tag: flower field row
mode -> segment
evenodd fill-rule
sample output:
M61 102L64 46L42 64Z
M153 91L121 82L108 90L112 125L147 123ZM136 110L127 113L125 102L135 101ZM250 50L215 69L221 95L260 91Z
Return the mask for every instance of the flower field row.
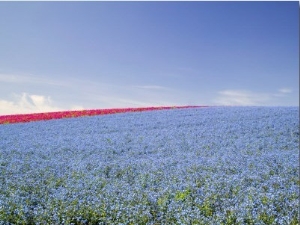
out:
M95 116L27 123L8 124L0 126L0 225L23 224L61 224L152 225L165 224L218 225L243 224L262 225L267 224L298 225L299 190L299 107L208 107L206 108L191 108L130 113Z
M0 124L19 123L36 121L45 120L57 119L66 118L79 117L86 116L103 115L119 113L130 112L137 112L155 110L171 109L180 108L189 108L198 107L196 106L173 106L171 107L155 107L133 108L126 108L104 109L88 110L68 111L54 112L42 113L24 114L10 115L6 115L0 116Z

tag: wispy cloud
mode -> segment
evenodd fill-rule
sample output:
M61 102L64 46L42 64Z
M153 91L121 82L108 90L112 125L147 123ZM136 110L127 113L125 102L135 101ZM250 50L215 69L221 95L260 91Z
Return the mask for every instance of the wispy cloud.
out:
M83 110L86 109L82 106L78 105L73 105L75 106L71 106L70 110Z
M129 87L124 94L124 92L107 92L110 94L103 95L99 95L95 93L96 94L89 95L89 98L93 100L93 102L97 102L99 106L105 107L108 108L131 107L140 107L159 106L163 106L176 105L176 101L173 101L173 99L161 94L157 93L147 93L143 92L143 89L137 91L131 90Z
M12 75L4 74L0 74L0 82L11 83L18 83L23 82L20 80L20 76Z
M5 83L13 83L32 84L40 84L51 85L64 86L68 85L68 83L64 81L60 80L51 79L43 77L44 76L25 75L7 74L0 74L0 82Z
M279 88L277 92L273 94L273 97L281 97L279 98L285 97L289 95L293 92L292 89L288 88L281 88L280 90Z
M35 95L31 95L27 93L22 93L22 95L15 95L15 100L11 101L0 99L0 115L18 114L29 113L46 112L57 111L61 111L62 109L54 105L50 96Z
M285 94L292 93L292 89L288 88L282 88L278 90L279 92Z
M141 89L152 90L167 90L171 89L163 86L155 85L142 85L140 86L133 86L133 87Z
M116 98L115 101L119 105L124 105L124 107L128 106L129 105L135 107L145 107L156 106L169 105L173 105L169 102L161 101L152 100L144 101L138 99L122 98Z
M293 92L291 88L280 88L282 89L278 89L276 92L270 93L261 93L244 90L225 90L218 92L218 96L214 101L215 104L221 105L254 106L258 106L263 105L261 106L272 105L286 105L282 103L283 98L288 97L289 94Z
M245 106L262 105L266 104L270 99L270 95L269 94L261 93L254 93L249 91L241 90L226 90L218 92L219 96L215 100L214 102L220 105L232 105Z
M59 79L54 77L50 79L45 79L45 77L16 75L10 75L0 74L0 80L2 85L10 85L16 89L9 90L14 97L6 98L0 97L0 115L54 111L67 110L74 110L98 108L138 107L169 105L177 105L180 97L176 90L160 85L147 84L145 85L125 85L121 83L113 83L101 82L100 80L94 81L89 79L69 78L65 78ZM55 104L49 96L49 94L56 99ZM24 93L19 94L20 86ZM39 95L33 94L28 94L37 91Z

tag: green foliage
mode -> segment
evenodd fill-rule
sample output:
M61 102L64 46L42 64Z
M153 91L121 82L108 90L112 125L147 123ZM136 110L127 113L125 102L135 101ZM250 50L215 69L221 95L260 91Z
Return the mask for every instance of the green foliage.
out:
M253 218L249 215L245 218L244 219L244 224L249 225L255 225L255 222Z
M266 205L270 202L269 201L268 197L264 196L261 198L261 200L262 204Z
M237 222L237 218L233 211L229 210L227 210L226 213L226 218L224 222L224 223L221 224L225 225L234 225L238 224Z
M205 200L203 204L198 207L202 214L207 217L212 217L215 212L214 206L213 205L209 200Z
M183 201L187 199L191 194L192 193L191 189L186 189L188 190L181 191L177 191L175 195L175 200L178 201Z
M270 215L265 212L263 212L259 214L259 219L263 222L268 225L270 225L274 223L275 219L274 215Z
M289 225L299 225L300 221L300 218L297 218L297 216L294 216L292 219L292 220Z
M166 193L160 197L158 198L157 203L160 208L166 208L168 203L169 203L169 202L171 198L171 196L168 192Z

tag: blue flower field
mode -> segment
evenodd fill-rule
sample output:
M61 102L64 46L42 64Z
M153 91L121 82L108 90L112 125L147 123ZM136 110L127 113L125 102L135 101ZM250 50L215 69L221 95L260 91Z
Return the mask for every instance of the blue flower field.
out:
M245 224L261 225L268 224L297 225L299 216L299 107L208 107L139 112L54 120L25 123L0 125L0 224L66 224L141 225L180 224L192 225Z

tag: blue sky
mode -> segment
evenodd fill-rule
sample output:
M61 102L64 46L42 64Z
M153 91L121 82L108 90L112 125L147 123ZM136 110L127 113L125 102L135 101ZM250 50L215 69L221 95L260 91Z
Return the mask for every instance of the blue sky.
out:
M0 115L8 114L81 109L182 105L251 105L274 106L299 106L299 2L293 2L0 2Z

